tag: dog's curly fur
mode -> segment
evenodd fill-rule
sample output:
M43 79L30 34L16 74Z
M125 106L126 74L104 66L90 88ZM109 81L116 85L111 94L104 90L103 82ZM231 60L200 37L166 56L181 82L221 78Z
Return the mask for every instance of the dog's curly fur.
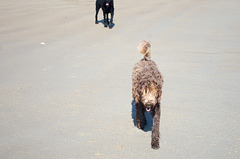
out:
M161 109L160 104L161 99L163 82L163 78L157 67L157 66L154 61L151 60L151 46L149 42L145 41L143 41L139 46L138 48L139 52L143 54L144 58L139 62L135 64L132 74L132 95L134 99L136 108L136 112L137 126L139 129L143 129L146 124L146 119L144 113L144 111L150 112L152 110L153 123L152 132L152 140L151 144L153 149L158 149L159 147L159 129Z

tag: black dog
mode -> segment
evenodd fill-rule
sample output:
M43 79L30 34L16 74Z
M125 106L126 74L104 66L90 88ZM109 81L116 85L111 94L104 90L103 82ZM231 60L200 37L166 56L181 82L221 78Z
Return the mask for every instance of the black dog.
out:
M107 27L109 24L110 29L111 28L113 23L114 9L114 4L113 0L96 0L96 8L95 23L98 24L98 16L97 18L99 10L101 7L103 11L104 23L104 27ZM110 13L111 14L110 25L109 23L108 14Z

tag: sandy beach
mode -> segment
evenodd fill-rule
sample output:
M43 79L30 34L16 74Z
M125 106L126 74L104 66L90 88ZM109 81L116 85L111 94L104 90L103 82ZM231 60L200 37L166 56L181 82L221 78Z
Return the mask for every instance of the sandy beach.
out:
M115 8L114 25L112 29L104 28L102 22L96 25L94 21L95 11L95 0L7 0L0 2L0 159L7 159L134 159L138 158L147 159L238 159L240 155L240 25L240 0L225 0L154 0L150 1L142 0L115 0ZM151 149L151 120L144 131L138 130L134 124L134 105L131 92L131 75L134 64L140 60L141 56L136 50L138 44L145 39L151 41L152 47L152 58L157 64L165 80L163 88L160 128L161 135L160 149L156 150ZM99 21L103 19L101 9L99 15Z

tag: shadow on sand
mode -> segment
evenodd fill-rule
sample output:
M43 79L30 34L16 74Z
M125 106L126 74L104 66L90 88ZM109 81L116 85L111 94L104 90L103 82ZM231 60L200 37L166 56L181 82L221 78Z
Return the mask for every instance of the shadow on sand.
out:
M144 128L143 131L145 132L152 131L153 121L153 119L150 111L148 114L148 112L144 112L146 119L147 123ZM137 123L136 118L136 109L135 102L133 99L131 103L132 107L132 117L134 125L135 127Z
M103 27L104 25L104 19L100 20L99 19L98 23L102 23ZM111 29L115 26L115 22L114 24L113 22L111 26L108 25L109 29Z

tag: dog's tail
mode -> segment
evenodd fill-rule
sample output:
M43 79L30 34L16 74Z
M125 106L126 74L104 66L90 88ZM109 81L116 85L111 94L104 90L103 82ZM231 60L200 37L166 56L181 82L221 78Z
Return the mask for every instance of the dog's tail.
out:
M139 52L144 55L144 59L147 60L151 60L151 46L150 42L149 42L145 40L143 41L139 44L138 49Z

